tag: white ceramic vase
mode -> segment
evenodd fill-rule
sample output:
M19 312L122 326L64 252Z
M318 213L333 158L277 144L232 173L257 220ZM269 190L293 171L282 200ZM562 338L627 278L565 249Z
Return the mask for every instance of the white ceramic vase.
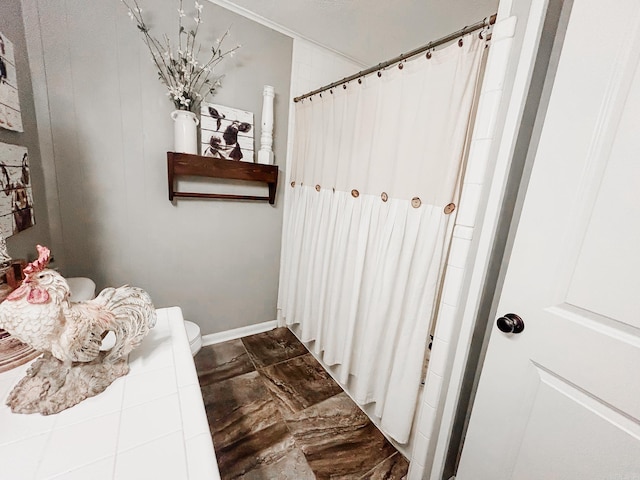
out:
M198 154L197 137L197 127L199 121L194 113L186 110L176 110L171 113L171 117L174 121L174 151L181 153Z

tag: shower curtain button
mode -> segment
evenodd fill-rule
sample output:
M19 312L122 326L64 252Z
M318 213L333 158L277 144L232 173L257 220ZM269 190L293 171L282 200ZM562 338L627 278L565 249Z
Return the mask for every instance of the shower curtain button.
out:
M450 203L444 207L444 213L446 214L450 214L455 210L456 206L454 203Z
M388 200L388 196L386 192L382 192L381 197L381 198L383 202L387 202Z
M419 208L421 205L421 201L419 197L413 197L411 201L411 204L413 208Z
M354 198L358 198L359 196L359 191L355 189L354 188L351 192L351 193Z

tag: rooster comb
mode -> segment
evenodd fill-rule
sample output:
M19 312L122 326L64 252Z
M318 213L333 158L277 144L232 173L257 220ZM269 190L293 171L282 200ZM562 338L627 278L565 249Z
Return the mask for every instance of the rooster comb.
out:
M24 269L24 273L28 275L42 271L46 268L50 260L50 251L46 246L37 245L37 250L39 255L37 259L27 265Z

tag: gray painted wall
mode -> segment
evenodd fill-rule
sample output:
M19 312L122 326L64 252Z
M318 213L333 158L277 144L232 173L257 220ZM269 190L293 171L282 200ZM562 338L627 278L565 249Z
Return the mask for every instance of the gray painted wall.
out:
M7 241L9 252L13 258L27 258L32 259L37 255L35 245L39 243L44 244L50 244L49 225L42 164L41 160L30 72L20 0L3 0L0 6L0 30L14 45L19 94L24 132L14 132L0 128L0 142L28 147L34 202L35 226L10 237Z
M51 2L46 0L23 0L36 91L44 85L45 93L36 100L43 152L55 165L55 183L47 184L51 203L59 202L59 216L52 216L53 243L65 276L90 276L100 288L127 283L148 289L157 307L180 305L186 318L199 323L204 334L217 332L275 319L283 206L281 185L275 208L267 204L233 201L179 200L174 206L167 198L166 152L173 149L173 126L169 116L172 109L141 39L122 4L116 0ZM276 162L284 173L292 39L205 1L201 40L215 41L232 24L232 33L228 45L243 44L235 57L220 66L226 73L222 88L210 101L255 112L257 127L255 134L259 140L263 84L274 85L276 93L274 144ZM175 0L141 1L147 21L158 34L176 31L177 17ZM212 188L208 181L199 188Z

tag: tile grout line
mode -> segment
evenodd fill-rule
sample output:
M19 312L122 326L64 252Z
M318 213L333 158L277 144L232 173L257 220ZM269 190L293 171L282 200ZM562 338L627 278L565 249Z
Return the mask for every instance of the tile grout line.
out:
M303 353L271 364L260 367L256 366L256 370L263 369L278 365L300 357L311 353L307 351L306 353Z
M389 456L385 458L381 461L375 465L368 471L363 474L358 480L361 480L376 469L376 468L389 459L396 455L401 455L399 451L397 450Z
M255 362L252 356L249 352L243 340L244 338L248 338L246 337L242 337L238 340L240 340L244 350L248 357L251 363L256 371L258 370L258 367Z

